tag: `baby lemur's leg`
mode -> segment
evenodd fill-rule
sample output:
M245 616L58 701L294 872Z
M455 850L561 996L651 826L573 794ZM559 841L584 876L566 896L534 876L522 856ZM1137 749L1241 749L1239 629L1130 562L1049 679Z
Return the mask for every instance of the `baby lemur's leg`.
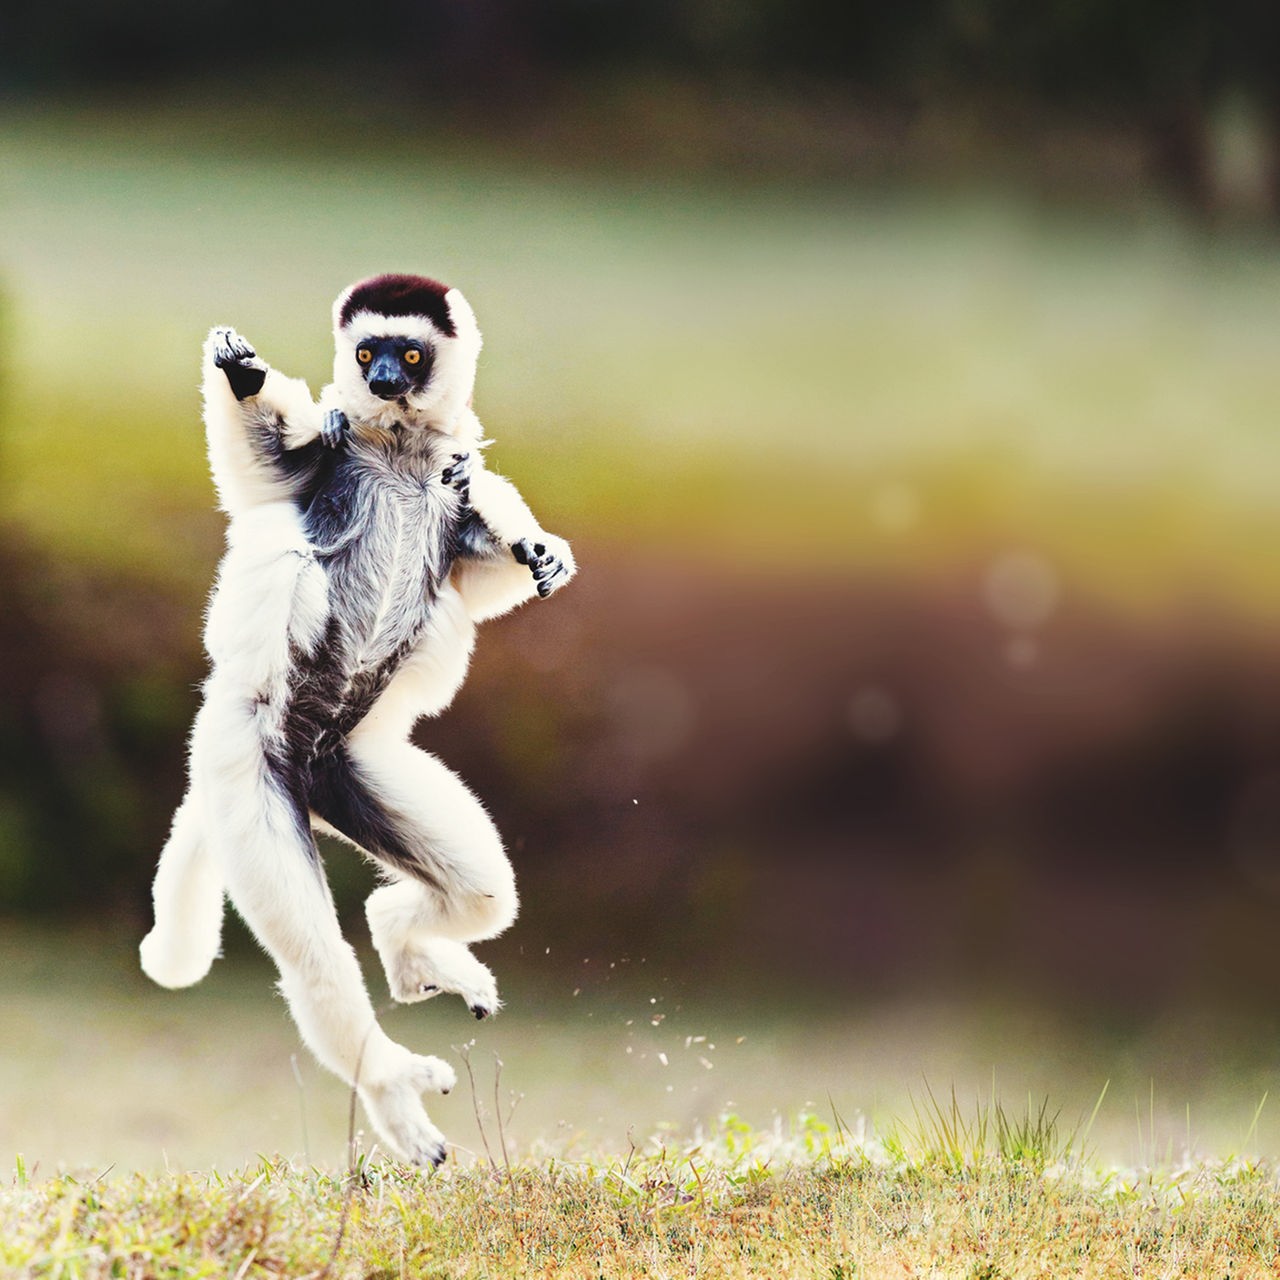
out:
M430 1122L419 1098L424 1089L446 1091L455 1083L452 1067L437 1058L420 1056L391 1040L379 1027L355 955L343 937L311 833L305 806L289 793L288 770L268 754L254 704L235 687L222 687L214 674L193 743L192 776L202 795L208 840L222 870L229 898L280 969L280 986L303 1038L320 1062L345 1081L356 1085L375 1129L392 1152L417 1164L439 1164L445 1153L442 1135Z
M466 943L492 938L511 925L518 908L514 877L494 824L470 790L438 760L404 741L358 732L349 739L349 753L332 762L312 794L312 808L326 824L381 862L391 879L369 896L367 913L373 940L384 965L392 995L400 1001L418 1001L443 992L458 993L477 1017L486 1017L500 1006L492 973L472 955Z

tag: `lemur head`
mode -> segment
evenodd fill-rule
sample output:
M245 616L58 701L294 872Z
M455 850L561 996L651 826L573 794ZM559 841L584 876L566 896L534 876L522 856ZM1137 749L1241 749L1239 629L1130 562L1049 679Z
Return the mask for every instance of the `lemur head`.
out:
M334 380L351 415L384 427L396 422L455 433L472 396L481 337L473 312L461 292L429 278L405 274L383 274L352 284L334 303L335 366Z

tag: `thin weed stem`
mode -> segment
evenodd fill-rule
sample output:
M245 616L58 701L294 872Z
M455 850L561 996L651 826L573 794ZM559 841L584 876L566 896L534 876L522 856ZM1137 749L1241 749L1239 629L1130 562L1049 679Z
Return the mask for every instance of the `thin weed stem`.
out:
M334 1242L330 1255L316 1280L328 1280L340 1253L348 1224L356 1187L359 1176L359 1161L356 1148L356 1111L358 1087L364 1056L369 1037L377 1027L376 1019L370 1026L362 1039L351 1084L348 1123L348 1160L347 1183Z
M462 1060L466 1069L477 1126L486 1155L492 1169L497 1170L498 1166L493 1156L486 1131L470 1056L472 1041L460 1046L456 1045L452 1047Z

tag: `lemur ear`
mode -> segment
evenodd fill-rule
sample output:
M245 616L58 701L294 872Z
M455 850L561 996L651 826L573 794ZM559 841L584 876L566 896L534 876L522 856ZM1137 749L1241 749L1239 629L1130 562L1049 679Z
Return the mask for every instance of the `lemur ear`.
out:
M451 287L445 295L445 300L454 329L456 338L473 347L477 355L482 344L482 339L475 316L470 305L460 290Z
M332 307L332 324L335 337L339 334L343 327L343 318L347 302L354 290L358 285L358 283L350 285L341 292L335 300Z

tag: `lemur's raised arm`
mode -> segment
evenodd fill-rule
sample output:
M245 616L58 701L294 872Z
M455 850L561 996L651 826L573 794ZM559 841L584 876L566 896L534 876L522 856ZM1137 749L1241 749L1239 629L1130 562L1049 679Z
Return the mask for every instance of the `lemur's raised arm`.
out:
M222 508L233 517L266 503L296 500L315 476L325 448L324 416L304 381L286 376L262 361L251 344L231 327L219 326L211 330L204 347L203 380L204 417L211 470Z

